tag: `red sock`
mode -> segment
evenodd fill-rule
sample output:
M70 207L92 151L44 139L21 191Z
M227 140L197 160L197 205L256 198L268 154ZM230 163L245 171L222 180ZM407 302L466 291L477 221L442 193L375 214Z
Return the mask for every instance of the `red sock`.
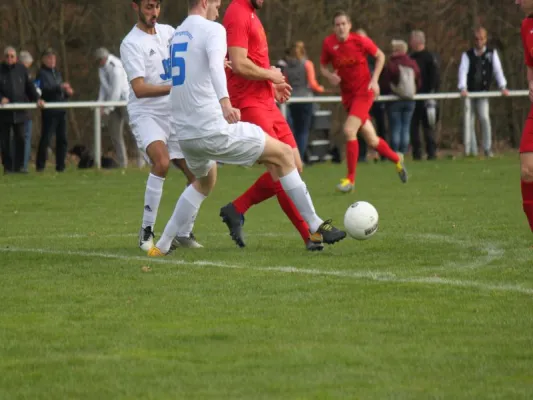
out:
M355 180L356 168L359 155L359 143L357 139L351 140L346 143L346 149L347 175L347 179L353 184Z
M238 198L232 202L238 212L244 215L248 209L252 206L268 199L276 194L274 184L271 175L267 172L260 176L252 186Z
M531 229L533 232L533 182L529 182L521 181L521 188L523 204L523 209L525 213L529 223Z
M399 163L400 159L399 155L392 150L389 146L387 142L381 138L379 138L379 141L377 147L375 148L378 153L382 156L385 157L391 161L395 163Z
M309 238L309 226L303 218L290 198L284 190L280 182L278 181L274 183L274 184L278 201L280 205L284 212L291 221L300 234L305 244Z

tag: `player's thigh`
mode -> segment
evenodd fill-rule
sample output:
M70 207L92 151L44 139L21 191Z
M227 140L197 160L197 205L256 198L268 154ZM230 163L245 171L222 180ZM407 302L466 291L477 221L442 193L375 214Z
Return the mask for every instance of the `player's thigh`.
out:
M276 133L274 129L274 125L273 114L271 110L266 109L263 107L247 107L240 110L241 112L241 121L253 124L258 126L265 132L269 135L276 138Z
M369 94L355 96L352 101L348 110L348 117L346 121L344 130L346 134L351 136L355 134L356 135L360 127L364 125L370 118L370 110L373 104L374 98L373 96ZM351 140L355 137L350 137Z
M519 151L520 151L521 178L526 181L533 181L533 115L532 117L528 117L524 126L521 139Z
M162 162L166 159L167 163L168 163L169 156L166 144L167 142L169 127L166 131L162 123L152 116L140 116L130 119L130 126L138 147L143 152L145 156L151 164L156 164Z

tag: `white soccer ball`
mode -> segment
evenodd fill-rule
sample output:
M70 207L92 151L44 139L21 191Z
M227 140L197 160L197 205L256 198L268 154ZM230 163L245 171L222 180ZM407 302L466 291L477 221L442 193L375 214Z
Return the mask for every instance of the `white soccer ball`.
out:
M345 214L344 221L345 231L353 238L359 240L366 240L373 236L378 231L378 222L379 218L378 213L375 207L369 203L364 201L358 201L349 206Z

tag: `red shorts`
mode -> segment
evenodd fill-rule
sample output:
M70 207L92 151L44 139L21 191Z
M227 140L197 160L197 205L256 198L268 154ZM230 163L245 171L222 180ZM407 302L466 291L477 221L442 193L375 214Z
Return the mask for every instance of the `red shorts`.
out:
M524 153L533 152L533 115L530 115L526 120L523 130L519 149L520 153Z
M241 109L241 121L252 123L260 127L269 135L294 148L298 148L293 134L286 120L278 107L274 106L271 110L268 110L263 107L248 107Z
M367 92L369 93L357 94L350 98L345 102L344 102L347 113L360 119L363 126L370 117L370 110L373 104L374 100L374 95L372 91Z

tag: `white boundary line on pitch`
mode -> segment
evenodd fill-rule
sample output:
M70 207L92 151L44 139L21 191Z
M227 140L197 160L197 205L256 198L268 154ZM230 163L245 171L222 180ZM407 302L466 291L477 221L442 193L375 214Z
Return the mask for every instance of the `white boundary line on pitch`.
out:
M458 287L471 288L493 291L511 292L524 294L533 295L533 288L528 288L510 284L489 284L468 280L451 279L435 277L409 277L405 278L399 277L392 273L375 272L371 271L361 272L338 271L334 270L302 269L290 266L256 267L252 267L241 265L235 265L217 262L207 261L195 261L175 260L164 258L153 258L134 256L119 255L104 253L81 251L63 251L43 249L21 248L0 248L0 252L29 253L48 255L66 255L84 257L96 257L129 261L140 261L170 265L195 266L201 266L256 271L285 273L318 276L327 276L365 280L389 283L399 283L452 286Z

